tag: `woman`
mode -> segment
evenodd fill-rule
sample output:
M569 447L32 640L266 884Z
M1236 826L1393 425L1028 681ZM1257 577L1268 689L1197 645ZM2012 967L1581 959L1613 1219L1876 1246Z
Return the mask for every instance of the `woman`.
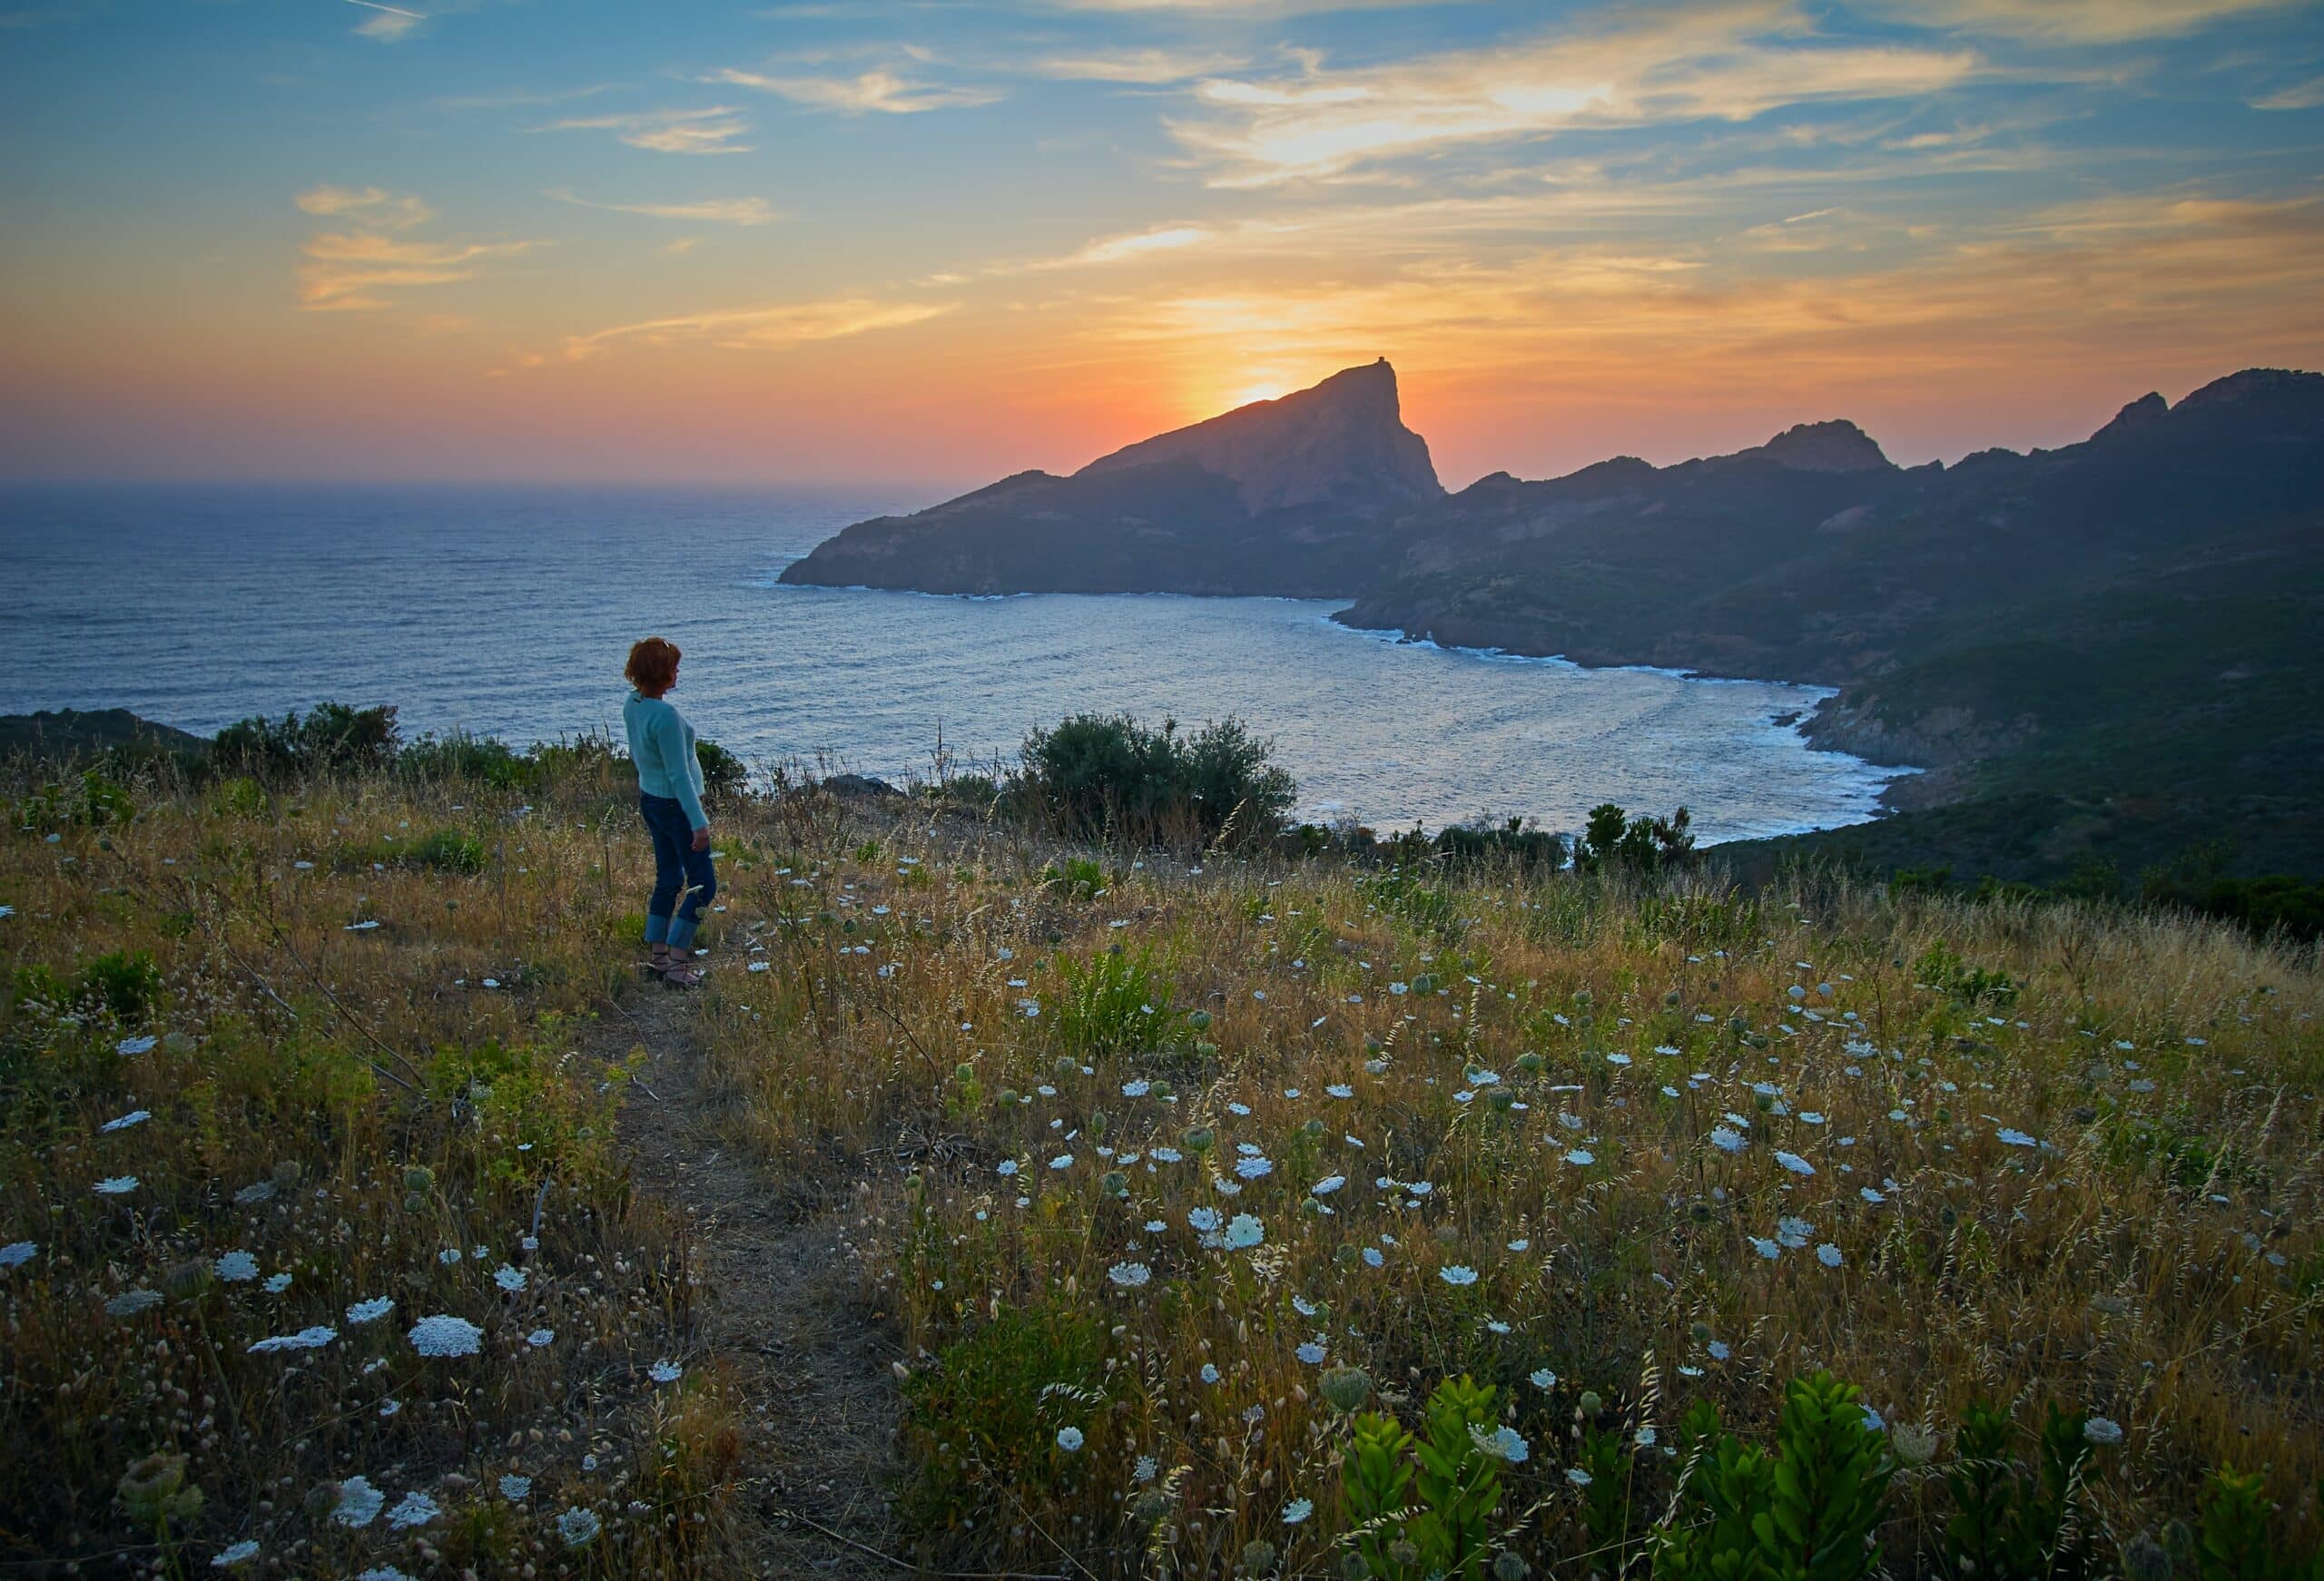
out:
M653 840L657 871L645 929L655 971L672 987L698 987L704 977L691 966L693 942L701 915L715 892L707 817L702 802L704 782L692 727L665 696L676 683L681 650L663 638L648 637L632 647L624 673L635 689L623 708L630 753L638 775L641 810Z

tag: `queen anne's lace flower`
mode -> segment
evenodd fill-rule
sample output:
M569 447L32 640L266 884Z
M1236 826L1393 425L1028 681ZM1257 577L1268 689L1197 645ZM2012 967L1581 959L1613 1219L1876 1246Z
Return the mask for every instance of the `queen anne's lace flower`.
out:
M389 1529L400 1529L424 1526L437 1517L441 1512L429 1495L416 1490L407 1494L387 1516Z
M478 1354L482 1331L478 1326L457 1316L438 1314L421 1319L409 1331L409 1338L415 1348L423 1355L434 1357L454 1357Z
M378 1517L385 1505L385 1494L375 1488L360 1475L342 1481L330 1517L336 1523L356 1528L367 1527Z

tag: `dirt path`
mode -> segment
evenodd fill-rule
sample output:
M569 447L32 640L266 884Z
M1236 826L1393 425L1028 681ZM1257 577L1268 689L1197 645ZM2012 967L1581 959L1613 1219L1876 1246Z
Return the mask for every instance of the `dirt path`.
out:
M642 1086L625 1100L619 1124L641 1187L674 1203L688 1221L698 1272L694 1340L740 1374L744 1445L739 1502L746 1575L893 1578L913 1571L865 1552L897 1553L887 1495L892 1482L896 1411L891 1336L861 1306L853 1256L842 1247L854 1209L852 1181L826 1203L803 1203L729 1137L726 1098L706 1079L690 1033L691 997L658 990L628 994L600 1019L598 1033L614 1056L643 1046Z

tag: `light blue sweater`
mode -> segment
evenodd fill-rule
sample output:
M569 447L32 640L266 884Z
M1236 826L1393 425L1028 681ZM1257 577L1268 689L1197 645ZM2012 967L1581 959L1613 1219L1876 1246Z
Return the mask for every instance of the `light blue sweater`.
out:
M678 800L693 829L704 829L709 822L702 804L704 780L695 750L695 732L680 712L668 702L633 692L623 706L630 754L637 772L640 790L645 794Z

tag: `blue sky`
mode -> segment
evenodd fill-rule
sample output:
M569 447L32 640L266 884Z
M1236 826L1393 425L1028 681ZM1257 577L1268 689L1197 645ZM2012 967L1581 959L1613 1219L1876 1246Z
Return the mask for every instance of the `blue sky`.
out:
M1067 468L1124 441L1387 354L1451 483L1499 467L1540 476L1621 451L1664 461L1756 442L1794 420L1854 416L1903 461L2073 438L2149 388L2175 398L2234 367L2324 363L2324 11L2264 0L1950 0L1845 5L1216 5L1193 0L726 5L243 4L0 4L2 475L970 481L1030 464Z

